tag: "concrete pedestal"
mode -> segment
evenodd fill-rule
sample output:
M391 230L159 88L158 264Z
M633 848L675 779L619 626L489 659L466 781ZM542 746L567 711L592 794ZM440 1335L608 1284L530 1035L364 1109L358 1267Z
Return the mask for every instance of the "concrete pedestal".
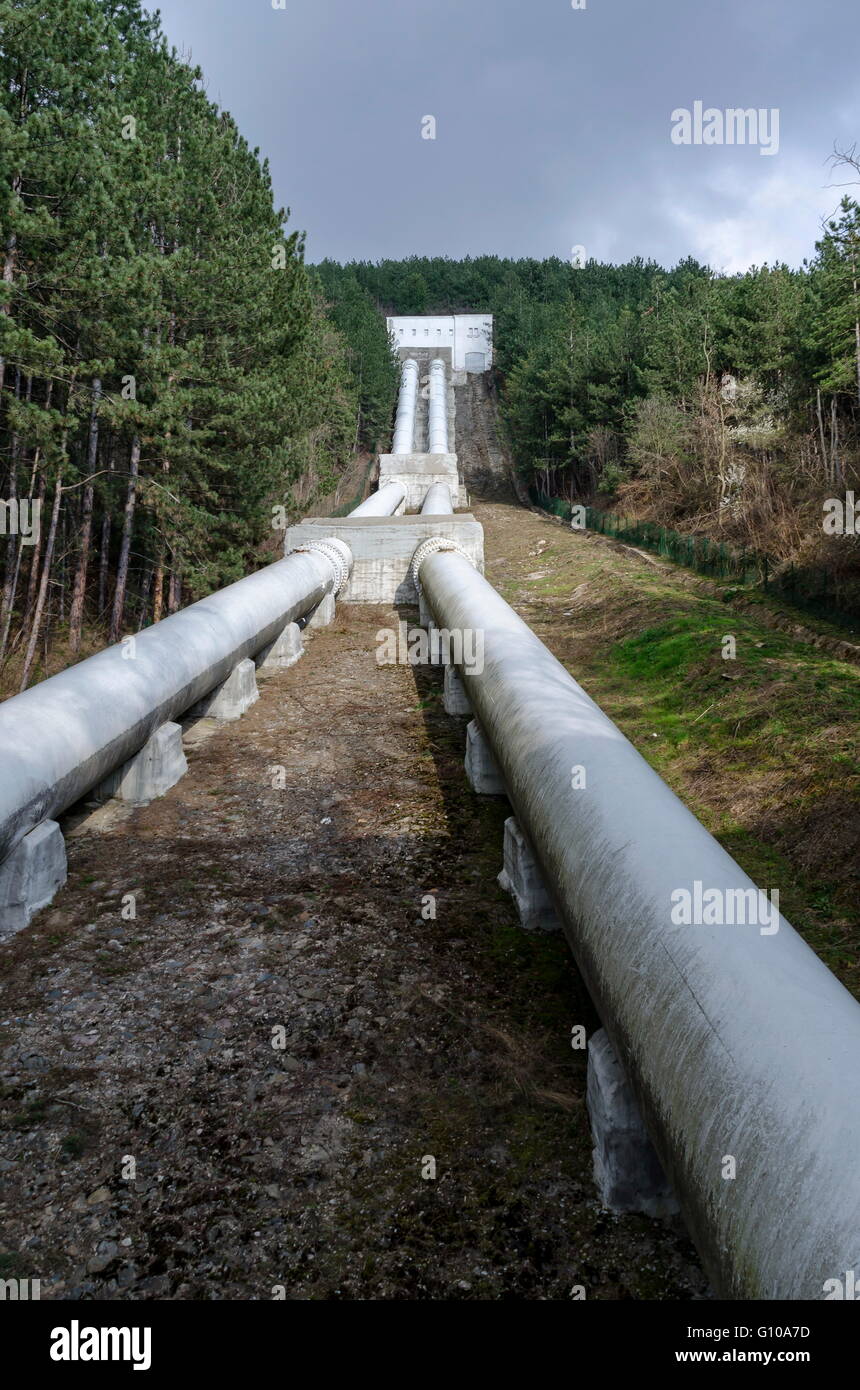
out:
M312 629L327 626L334 620L336 609L336 600L333 594L329 593L324 598L310 617L307 624L308 628Z
M259 698L256 682L255 662L246 658L237 664L227 679L196 704L191 712L193 716L209 717L228 722L240 718Z
M473 719L468 725L466 731L466 744L465 767L467 779L473 791L481 795L505 795L506 791L503 779L493 756L491 748L477 722Z
M400 510L420 508L428 489L437 483L445 483L451 491L452 504L456 508L459 504L459 479L457 455L453 453L438 453L414 452L409 454L381 455L379 462L379 488L392 481L401 482L408 492Z
M544 886L542 872L530 845L524 836L516 819L512 816L506 820L504 831L503 868L498 877L499 886L512 894L517 907L522 927L528 931L561 931L561 924Z
M448 715L458 717L472 717L472 707L470 702L458 668L450 664L446 664L444 672L443 697L443 707Z
M347 543L353 556L353 568L349 579L338 597L338 603L362 603L408 605L417 603L417 593L411 570L415 550L422 541L437 536L454 541L472 559L479 571L483 573L483 529L471 514L440 517L364 515L341 518L308 518L287 530L285 545L287 553L311 541L333 537Z
M664 1217L677 1214L680 1209L643 1123L635 1098L605 1030L600 1029L588 1041L587 1105L592 1125L594 1176L602 1204L615 1214L640 1213L653 1217Z
M180 725L168 721L154 733L138 754L119 768L100 784L93 795L93 800L104 801L113 798L136 805L144 805L163 795L183 777L188 769L182 743L182 731Z
M258 677L264 677L290 667L298 661L304 653L300 627L295 623L289 623L275 641L257 655L256 660Z
M67 878L67 863L64 839L59 826L55 821L45 820L28 833L0 866L0 940L26 927L36 912L49 903Z

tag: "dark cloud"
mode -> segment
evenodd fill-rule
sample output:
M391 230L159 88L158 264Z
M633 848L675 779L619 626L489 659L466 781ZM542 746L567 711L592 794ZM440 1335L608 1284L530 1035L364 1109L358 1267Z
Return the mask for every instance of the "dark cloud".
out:
M691 253L729 270L779 257L795 263L812 250L821 217L839 201L826 160L834 144L860 140L857 0L719 0L587 0L586 10L573 10L569 0L289 0L285 10L273 10L271 0L160 0L165 33L203 67L210 95L233 113L247 138L269 158L277 197L292 209L293 223L307 230L310 259L445 254L569 255L575 243L602 260L642 254L669 263ZM671 113L698 100L710 106L780 109L780 152L771 158L750 147L680 147L670 142ZM430 114L437 120L437 139L421 139L421 119Z

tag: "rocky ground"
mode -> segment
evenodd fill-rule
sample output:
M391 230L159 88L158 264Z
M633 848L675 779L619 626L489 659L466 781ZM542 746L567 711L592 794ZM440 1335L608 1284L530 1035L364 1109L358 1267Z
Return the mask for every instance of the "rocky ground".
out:
M259 703L237 724L216 728L205 720L187 730L189 774L156 804L124 814L114 806L69 817L70 880L52 906L2 949L0 1015L0 1276L41 1278L43 1299L567 1299L578 1284L590 1299L687 1299L707 1296L705 1282L685 1233L640 1217L613 1218L599 1207L592 1182L583 1057L568 1046L573 1024L594 1021L563 941L521 933L509 900L496 885L506 802L475 799L463 779L463 724L443 714L439 672L375 664L376 634L402 614L341 606L335 624L314 634L300 663L265 682Z

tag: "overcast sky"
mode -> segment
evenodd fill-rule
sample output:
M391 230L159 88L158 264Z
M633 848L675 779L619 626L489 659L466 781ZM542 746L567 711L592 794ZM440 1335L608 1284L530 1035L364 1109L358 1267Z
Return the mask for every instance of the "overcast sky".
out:
M812 252L821 221L842 195L826 162L833 146L860 142L860 1L844 0L586 0L586 9L574 9L570 0L289 0L277 11L272 0L160 0L163 25L170 41L203 68L209 96L232 113L243 133L270 161L277 199L292 210L291 224L308 232L308 260L401 257L411 254L569 256L576 245L598 260L621 261L638 254L670 265L689 253L728 273L774 259L796 264ZM698 102L718 110L739 107L779 111L779 152L762 155L760 147L672 143L672 112ZM422 139L422 119L435 117L436 139Z

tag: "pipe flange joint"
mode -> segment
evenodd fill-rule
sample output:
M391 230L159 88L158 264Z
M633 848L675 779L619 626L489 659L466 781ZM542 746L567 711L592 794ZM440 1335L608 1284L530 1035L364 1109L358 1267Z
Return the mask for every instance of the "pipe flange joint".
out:
M416 549L413 555L410 567L411 574L418 594L422 592L420 581L420 570L423 563L430 555L441 552L458 552L474 566L474 560L456 541L443 537L430 537L421 542Z
M350 577L353 559L351 551L346 543L335 537L328 537L324 539L308 541L290 551L290 554L295 554L316 552L325 556L333 567L335 578L333 593L337 596L343 591Z

